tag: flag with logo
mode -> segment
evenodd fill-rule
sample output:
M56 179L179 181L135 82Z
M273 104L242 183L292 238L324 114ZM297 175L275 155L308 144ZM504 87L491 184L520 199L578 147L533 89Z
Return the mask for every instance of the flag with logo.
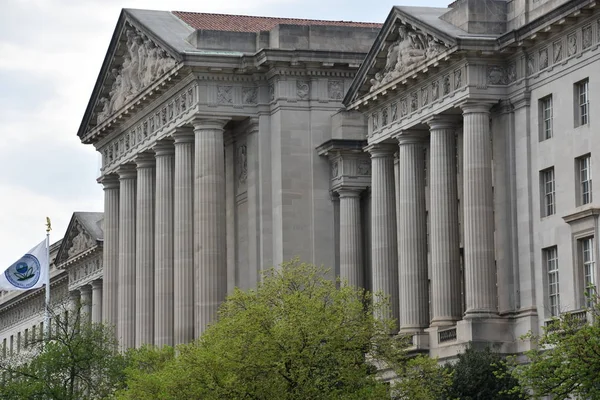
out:
M46 283L49 272L49 262L46 241L43 241L33 248L17 261L3 270L0 274L0 289L5 290L27 290L41 287Z

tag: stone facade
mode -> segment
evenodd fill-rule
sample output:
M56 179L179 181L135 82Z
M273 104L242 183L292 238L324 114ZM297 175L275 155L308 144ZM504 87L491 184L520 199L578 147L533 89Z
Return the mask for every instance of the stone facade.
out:
M240 18L243 30L212 14L123 10L78 134L83 143L93 145L103 156L101 183L106 191L101 246L85 226L73 221L57 257L69 274L65 288L92 300L91 317L115 324L122 347L185 343L200 335L215 317L218 306L234 287L253 288L259 282L261 270L298 255L303 260L333 267L331 271L354 284L389 294L398 332L413 335L414 350L451 359L468 344L493 345L504 353L519 353L532 345L518 338L528 331L537 332L556 312L582 312L588 285L597 285L598 205L591 181L600 164L594 116L600 105L595 98L599 83L600 14L592 0L457 0L447 8L394 7L384 25L319 21ZM0 338L20 326L16 320L0 331Z

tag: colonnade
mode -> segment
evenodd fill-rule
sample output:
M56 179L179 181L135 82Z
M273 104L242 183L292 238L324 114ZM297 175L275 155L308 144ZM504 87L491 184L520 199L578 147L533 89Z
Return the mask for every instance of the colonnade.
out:
M116 173L103 176L101 180L105 194L104 229L104 273L103 320L115 326L121 346L127 348L145 344L172 345L188 342L199 336L216 317L218 307L225 297L227 288L225 220L225 174L223 132L227 120L195 118L189 127L177 127L168 138L158 141L151 150L138 155L131 163L120 166Z
M497 315L497 299L494 242L491 141L489 118L490 105L479 103L462 104L462 132L463 148L462 173L463 183L462 204L464 216L463 246L466 311L463 316L462 308L457 171L456 133L460 125L456 118L437 116L428 121L429 132L405 130L394 135L395 143L372 144L364 148L371 156L371 250L372 291L385 293L390 299L392 317L399 321L399 331L405 333L418 333L431 326L441 327L455 324L457 320ZM338 190L340 197L340 274L352 284L356 284L363 268L361 241L355 238L361 220L360 209L353 200L358 194L350 193L342 187ZM426 174L424 153L429 139L429 166ZM426 178L430 196L429 213L426 212ZM430 234L427 238L427 218Z
M84 285L70 291L69 294L70 306L71 310L77 310L81 306L80 310L82 318L86 318L88 322L98 323L102 322L103 300L103 280L97 279L88 284Z

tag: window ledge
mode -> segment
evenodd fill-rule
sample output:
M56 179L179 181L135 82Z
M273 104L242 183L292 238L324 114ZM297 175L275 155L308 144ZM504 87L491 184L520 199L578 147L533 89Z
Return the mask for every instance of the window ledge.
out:
M576 222L590 218L600 215L600 207L590 204L583 206L579 207L578 210L570 214L566 215L562 217L564 221L570 224Z

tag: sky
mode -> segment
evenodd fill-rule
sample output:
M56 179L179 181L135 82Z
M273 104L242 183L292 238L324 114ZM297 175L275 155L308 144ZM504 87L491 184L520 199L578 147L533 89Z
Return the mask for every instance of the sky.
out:
M393 5L446 7L451 0L242 0L1 0L0 25L0 245L0 271L8 266L45 238L45 216L52 218L51 243L64 236L73 211L103 211L103 192L96 180L99 174L100 157L91 145L83 145L76 135L120 13L121 8L131 8L255 15L298 18L384 22Z

